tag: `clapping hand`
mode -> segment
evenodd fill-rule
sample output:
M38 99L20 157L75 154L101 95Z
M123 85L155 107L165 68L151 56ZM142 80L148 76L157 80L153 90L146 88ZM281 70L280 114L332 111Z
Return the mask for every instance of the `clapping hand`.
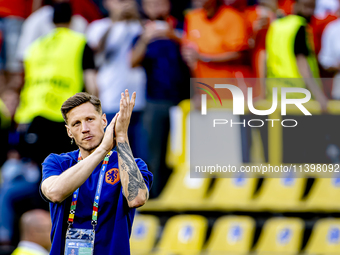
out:
M136 92L133 92L131 99L129 93L128 88L127 90L126 88L125 93L121 93L120 108L119 114L116 121L115 130L115 134L117 139L120 138L126 138L127 136L128 127L130 122L131 117L134 106L135 106Z

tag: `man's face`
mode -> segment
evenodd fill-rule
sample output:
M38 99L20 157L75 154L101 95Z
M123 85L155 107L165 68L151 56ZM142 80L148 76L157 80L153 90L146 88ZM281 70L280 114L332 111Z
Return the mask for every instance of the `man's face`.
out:
M315 0L298 0L296 4L297 12L297 13L305 18L309 21L313 15L314 14L315 6Z
M162 20L166 18L170 13L170 4L169 0L143 0L142 5L144 11L147 16L152 20Z
M107 122L105 114L102 115L96 111L95 107L89 102L88 102L74 108L67 113L67 124L66 126L69 137L74 138L76 145L86 151L90 152L99 146L101 142L104 135L104 128L107 126Z

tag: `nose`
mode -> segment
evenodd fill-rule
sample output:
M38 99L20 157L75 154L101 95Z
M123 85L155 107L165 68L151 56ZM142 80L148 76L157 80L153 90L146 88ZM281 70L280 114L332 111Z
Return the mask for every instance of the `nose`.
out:
M86 121L85 121L83 122L82 123L82 133L86 133L89 132L89 127Z

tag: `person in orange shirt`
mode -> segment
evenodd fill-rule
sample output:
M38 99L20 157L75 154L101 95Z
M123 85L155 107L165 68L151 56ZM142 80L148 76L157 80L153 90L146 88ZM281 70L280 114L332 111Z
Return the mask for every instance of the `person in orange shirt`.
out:
M183 41L182 56L191 68L195 77L200 78L244 78L252 76L250 66L244 63L245 52L248 48L248 38L246 25L245 21L239 12L232 8L224 5L223 1L219 0L205 0L203 4L203 8L191 11L185 16L185 33Z

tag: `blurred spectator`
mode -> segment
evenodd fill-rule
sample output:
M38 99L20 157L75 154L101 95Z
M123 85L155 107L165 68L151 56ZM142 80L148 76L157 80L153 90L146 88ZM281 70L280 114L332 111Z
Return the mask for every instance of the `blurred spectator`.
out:
M286 86L303 87L307 87L315 98L320 103L321 109L325 112L327 109L327 99L322 90L313 78L319 77L319 71L317 61L314 50L311 27L308 25L314 12L315 4L315 0L298 0L295 5L296 15L290 15L273 22L268 31L266 40L267 60L267 78L303 78L304 80L296 80L293 85L288 85L291 83L284 80L275 80L275 82L267 82L268 95L271 97L273 86L278 87L278 93L280 96L280 87ZM302 95L298 93L290 93L290 97L295 98Z
M15 111L19 103L19 94L13 89L7 87L0 95L0 120L0 125L1 129L0 134L1 145L0 150L1 182L0 189L0 244L14 245L17 240L18 232L15 223L19 213L28 209L40 207L41 200L39 195L38 188L40 177L40 169L28 159L22 160L20 156L20 134L17 129L17 126L14 120Z
M266 36L270 23L274 21L276 18L277 4L277 0L259 0L257 5L249 8L245 11L245 15L248 25L251 29L251 35L250 44L252 51L252 66L254 73L255 77L265 77L265 66L263 65L265 57L265 40Z
M1 168L2 184L0 188L0 205L1 209L0 214L0 244L14 244L15 226L15 221L18 213L18 209L20 206L20 210L24 210L28 208L35 208L39 206L39 201L40 201L38 188L40 180L40 171L36 164L29 161L20 160L20 156L17 151L13 150L7 153L7 160Z
M10 86L15 88L19 88L21 84L21 76L22 68L20 62L16 58L16 52L19 39L21 31L21 28L25 18L38 6L41 5L41 0L0 0L0 71L0 90L8 84Z
M325 15L314 15L311 20L310 25L312 26L313 30L313 36L314 40L315 52L318 58L319 58L319 54L321 49L322 43L322 36L325 29L328 24L338 18L338 13L328 12L330 13L325 13ZM329 79L322 79L323 87L324 91L328 98L332 98L333 83L334 82ZM320 77L325 78L333 78L334 74L334 72L325 69L319 61ZM338 1L340 0L335 0Z
M250 31L251 36L249 40L251 63L252 69L254 77L261 78L265 78L266 69L265 64L265 60L266 56L265 51L265 44L266 36L270 23L276 19L277 7L277 0L259 0L257 5L248 8L244 13L245 18L247 22L248 28ZM265 98L265 89L259 84L264 80L260 80L253 85L253 96L257 98Z
M70 21L72 12L69 3L59 3L55 8L53 20L57 28L47 35L34 43L29 49L25 59L25 84L21 93L20 103L15 116L16 123L29 125L25 139L27 143L27 156L31 158L39 165L48 154L53 152L60 153L71 148L66 145L71 143L64 134L65 130L64 123L60 110L61 105L64 101L75 93L80 92L84 89L83 82L84 79L87 91L93 94L97 95L97 89L95 81L95 74L96 74L93 57L93 52L87 44L84 36L69 29Z
M175 19L169 15L170 11L170 2L167 0L142 0L142 6L144 11L149 20L146 21L144 32L134 40L134 46L131 59L132 66L136 67L140 65L144 67L147 78L146 97L147 101L145 109L144 121L147 132L148 144L148 164L150 169L153 173L155 181L151 193L151 197L157 196L165 183L168 174L166 170L165 159L166 150L169 131L169 111L170 107L176 105L182 100L189 97L190 92L190 76L188 68L182 59L180 51L180 38L178 38L178 31L175 27L177 23Z
M319 60L322 67L333 74L334 78L333 82L332 95L332 99L340 100L340 50L338 46L339 44L338 38L339 40L340 17L338 19L329 23L325 29L322 38L322 45L321 50L319 56Z
M46 5L30 15L24 22L16 54L17 58L22 61L24 60L25 54L30 45L38 38L46 35L52 31L56 27L53 21L53 16L54 10L53 6ZM85 33L88 22L83 16L79 15L80 10L79 7L82 4L75 4L72 6L73 10L72 12L73 14L71 21L70 28L76 32ZM56 4L66 2L71 2L68 0L53 0L53 3ZM100 15L95 15L96 18ZM96 11L96 8L93 9ZM84 1L85 3L88 1Z
M1 143L0 150L0 167L7 158L7 152L11 149L18 149L19 141L19 134L16 129L16 125L14 121L14 115L17 107L19 103L19 96L17 92L13 89L7 88L0 94L0 139Z
M51 228L51 222L50 217L48 212L41 210L33 210L27 212L23 214L20 221L21 239L17 249L11 255L48 255L51 244L49 236Z
M89 46L99 54L103 55L103 64L100 65L97 78L98 89L103 111L110 122L114 116L119 110L121 95L119 94L127 89L132 92L136 90L137 94L136 102L129 126L129 133L130 145L135 157L139 157L143 158L144 145L140 139L144 136L142 132L142 111L145 106L145 73L142 67L132 68L130 61L130 53L133 39L142 32L142 27L139 20L137 6L135 0L129 0L122 2L118 0L105 0L104 4L109 12L110 17L92 22L87 31L87 35Z
M322 35L324 31L324 30L329 23L337 19L338 17L338 15L330 13L323 17L323 18L315 16L312 17L310 25L312 26L313 30L313 34L315 50L316 55L318 55L319 54L321 49Z
M224 5L221 0L206 0L203 5L203 9L194 10L188 13L185 18L185 31L186 35L184 41L183 56L193 71L195 77L202 78L219 78L242 77L251 77L250 66L246 65L242 62L245 55L245 51L248 50L248 38L246 24L242 16L237 11L230 7Z

